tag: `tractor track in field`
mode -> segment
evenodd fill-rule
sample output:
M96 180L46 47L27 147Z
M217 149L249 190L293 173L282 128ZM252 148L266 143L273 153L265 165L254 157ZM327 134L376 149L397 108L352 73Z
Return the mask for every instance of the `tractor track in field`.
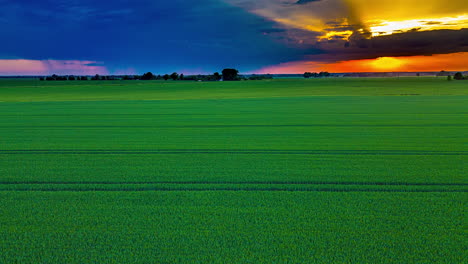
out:
M269 124L257 125L259 124L245 125L240 124L238 125L80 125L50 125L20 126L0 126L0 128L30 129L80 129L78 128L87 129L94 129L117 128L146 128L175 129L210 128L216 129L217 128L267 128L308 127L351 127L349 128L358 127L381 128L389 128L393 127L404 128L402 127L411 128L438 127L468 127L468 124L414 124L410 125L398 124L283 124L277 125L273 124Z
M207 181L201 182L195 182L191 181L179 182L162 181L158 182L54 182L43 182L32 181L28 182L0 182L0 192L11 191L55 192L83 192L102 191L119 192L166 191L241 191L250 192L261 191L308 192L443 192L464 193L468 192L468 184L458 183L393 183L371 182L211 182Z
M0 155L31 154L49 154L72 155L154 155L177 154L232 154L265 155L402 155L437 156L443 156L447 155L452 156L457 156L468 155L468 151L435 151L413 150L293 150L271 149L254 149L250 150L230 149L169 149L147 150L121 150L117 149L113 150L95 149L35 149L25 150L27 149L13 150L0 150Z
M113 188L108 188L90 187L88 188L65 188L61 189L53 188L26 188L4 189L0 189L0 193L3 192L152 192L196 192L219 191L248 192L373 192L396 193L468 193L468 190L431 189L378 189L356 188L351 189L331 188L304 188L300 189L284 188L262 188L240 187L220 187L198 188L176 188L154 187L128 188L123 187Z
M158 184L173 185L221 185L225 184L234 185L344 185L367 186L468 186L468 183L440 183L432 182L434 183L402 182L350 182L328 181L138 181L133 182L111 181L38 181L0 181L0 185L154 185Z

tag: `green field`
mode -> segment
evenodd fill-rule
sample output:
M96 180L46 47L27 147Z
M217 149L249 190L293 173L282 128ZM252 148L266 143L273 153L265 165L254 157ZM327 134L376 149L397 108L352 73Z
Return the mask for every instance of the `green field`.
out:
M240 82L86 81L44 82L32 80L0 80L0 263L466 263L466 210L468 186L468 82L431 78L368 78L362 79L332 78L328 79L286 79Z

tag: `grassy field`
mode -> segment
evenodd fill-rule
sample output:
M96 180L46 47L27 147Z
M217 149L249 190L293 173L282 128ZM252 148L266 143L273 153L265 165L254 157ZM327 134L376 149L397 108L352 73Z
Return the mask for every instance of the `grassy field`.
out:
M0 263L247 263L462 263L466 261L466 221L468 145L468 82L432 78L358 79L286 79L263 81L198 83L194 82L94 81L44 82L29 80L0 80L0 253Z

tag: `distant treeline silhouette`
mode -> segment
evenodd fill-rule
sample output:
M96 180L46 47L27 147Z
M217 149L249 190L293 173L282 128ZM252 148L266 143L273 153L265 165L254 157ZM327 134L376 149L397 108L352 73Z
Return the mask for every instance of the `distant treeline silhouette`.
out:
M314 73L310 72L306 72L303 74L304 78L316 78L329 77L332 75L328 72L319 72L321 73L312 72Z
M118 75L120 76L112 75L109 76L96 74L96 75L92 77L84 76L75 76L71 75L61 76L55 74L51 76L38 78L42 81L86 81L90 80L95 81L118 80L162 80L169 81L167 80L180 81L231 81L250 80L254 80L273 79L273 76L269 74L263 75L251 75L248 77L240 76L238 70L234 69L224 69L221 74L217 72L210 75L190 75L178 74L177 72L171 73L173 74L156 75L151 72L148 72L142 75Z

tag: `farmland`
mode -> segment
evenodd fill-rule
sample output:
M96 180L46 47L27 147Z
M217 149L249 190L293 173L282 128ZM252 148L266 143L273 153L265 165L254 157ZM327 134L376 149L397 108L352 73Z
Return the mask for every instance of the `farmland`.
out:
M311 80L291 79L239 82L89 81L40 82L32 80L0 80L0 242L0 263L172 263L176 262L329 263L462 263L466 258L466 222L468 142L468 83L432 78L356 79L332 78Z

